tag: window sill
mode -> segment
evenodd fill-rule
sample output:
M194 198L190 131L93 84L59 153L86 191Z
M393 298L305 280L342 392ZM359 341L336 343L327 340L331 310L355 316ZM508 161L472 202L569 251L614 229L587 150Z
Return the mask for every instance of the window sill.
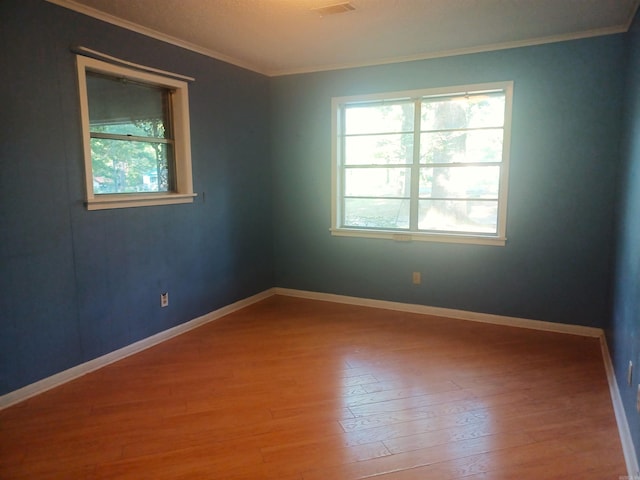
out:
M447 243L471 244L482 245L504 246L507 238L495 236L487 236L464 234L440 234L420 232L403 232L379 230L370 230L339 228L330 228L332 236L354 237L384 239L400 242L410 242L417 241Z
M88 199L85 203L87 210L97 210L149 206L192 203L194 198L197 194L193 193L189 194L162 194L128 194L104 195L94 196L94 198Z

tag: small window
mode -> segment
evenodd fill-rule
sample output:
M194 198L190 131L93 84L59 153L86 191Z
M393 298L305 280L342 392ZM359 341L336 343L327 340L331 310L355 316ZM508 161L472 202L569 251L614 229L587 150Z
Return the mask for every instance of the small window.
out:
M192 202L193 196L190 150L187 83L179 80L112 64L83 56L77 56L85 160L87 209L99 209Z
M440 241L504 245L506 238L506 217L512 82L333 99L333 185L332 234L337 235L376 237L407 241L414 240Z

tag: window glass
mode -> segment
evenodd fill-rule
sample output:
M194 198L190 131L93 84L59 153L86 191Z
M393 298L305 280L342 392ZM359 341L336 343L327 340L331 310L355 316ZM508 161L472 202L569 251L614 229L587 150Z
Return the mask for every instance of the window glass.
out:
M84 146L87 206L89 210L192 202L194 196L192 183L188 103L188 87L185 81L163 75L159 70L147 71L141 66L131 68L79 55L77 61Z
M405 229L409 228L409 212L410 204L409 200L391 199L349 198L345 199L346 221L349 225L360 227L391 229Z
M350 168L345 171L345 196L397 197L409 197L410 170L405 168Z
M458 200L419 200L419 229L427 231L463 233L480 233L495 234L497 227L497 212L498 202Z
M464 163L487 162L501 162L503 146L503 129L497 129L469 130L459 130L422 133L420 140L421 151L420 158L421 163Z
M384 96L359 97L351 103L349 98L334 99L335 180L334 191L337 195L334 204L332 232L339 234L344 231L351 235L360 231L364 237L376 230L392 234L394 230L409 231L417 239L451 238L461 234L467 240L476 236L481 244L487 239L496 239L495 244L504 244L505 235L508 152L512 82L461 87L458 93L449 93L452 89L416 91Z
M423 130L430 130L499 127L504 126L504 117L505 99L504 94L496 93L481 93L473 94L428 98L424 99L421 106L421 121Z
M172 179L170 174L173 161L172 144L164 142L170 133L169 96L167 89L141 84L122 78L111 77L87 71L87 87L89 107L93 185L95 194L135 193L140 192L170 192Z
M499 192L500 166L476 166L464 167L454 166L452 167L433 167L420 169L420 184L419 197L424 198L465 198L469 199L484 198L497 199Z
M370 105L362 104L347 106L345 110L345 135L381 133L396 133L409 131L413 131L414 119L414 104L406 101L400 101L396 103L375 103Z
M170 119L168 113L169 101L167 89L138 83L122 78L112 77L89 71L86 76L89 101L89 118L92 132L97 131L107 133L148 137L165 138L165 131L169 131Z
M94 194L132 193L139 192L169 192L169 158L171 158L171 146L167 144L135 141L126 141L103 138L91 138L91 148Z
M412 134L385 134L371 135L349 136L345 138L345 163L351 165L397 164L411 164L413 160L413 145L414 135Z

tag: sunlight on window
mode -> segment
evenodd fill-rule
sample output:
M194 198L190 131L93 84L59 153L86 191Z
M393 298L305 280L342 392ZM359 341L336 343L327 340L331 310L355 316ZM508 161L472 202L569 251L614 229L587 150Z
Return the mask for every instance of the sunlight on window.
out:
M505 153L508 131L505 125L510 106L511 88L511 83L485 85L483 90L448 93L432 93L414 97L364 100L334 99L334 108L338 117L336 136L338 150L336 154L338 185L334 228L440 233L504 237L506 200L506 166L509 158Z
M188 90L188 77L139 66L132 68L111 57L109 62L78 53L76 61L83 143L86 208L91 210L191 203L196 195L193 191L191 156Z
M145 192L167 192L171 190L172 179L170 174L173 154L173 142L170 136L171 128L169 109L169 93L168 89L126 81L117 78L91 72L86 72L89 107L89 116L94 194L105 194Z

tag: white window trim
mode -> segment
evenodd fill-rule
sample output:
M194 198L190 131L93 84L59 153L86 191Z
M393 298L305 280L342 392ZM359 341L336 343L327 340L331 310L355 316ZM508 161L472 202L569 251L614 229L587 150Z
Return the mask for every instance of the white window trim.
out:
M513 81L488 83L383 93L332 98L332 118L331 122L332 136L332 157L331 224L330 231L333 236L374 238L405 242L420 241L504 246L507 240L506 235L507 205L513 93ZM505 91L505 109L502 163L500 173L497 225L497 233L489 235L464 233L460 234L402 230L390 230L340 226L338 221L342 214L339 210L341 188L340 183L338 151L338 133L340 109L344 104L380 100L413 98L434 95L442 95L500 89Z
M192 203L194 198L191 159L188 84L180 80L117 65L81 55L76 55L77 66L85 171L86 208L92 210L187 203ZM175 157L174 159L176 192L145 193L135 194L124 193L120 194L94 194L90 138L90 128L86 74L87 70L114 76L119 76L173 90L172 99L173 125Z

